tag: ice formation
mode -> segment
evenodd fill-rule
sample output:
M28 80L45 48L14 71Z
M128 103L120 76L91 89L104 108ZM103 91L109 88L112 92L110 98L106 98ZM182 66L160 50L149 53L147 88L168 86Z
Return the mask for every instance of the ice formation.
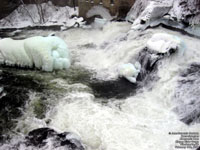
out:
M148 40L147 44L147 48L151 50L153 50L160 53L165 53L169 52L170 49L174 49L175 50L179 49L182 45L182 43L181 39L180 39L176 36L164 33L157 33L153 35L150 40Z
M16 65L22 67L33 67L44 70L45 71L51 71L55 70L68 69L70 66L70 58L67 46L63 40L58 37L54 36L43 37L41 36L36 36L34 37L28 38L24 40L14 40L10 38L7 38L0 40L0 64L5 64L9 66L12 66Z
M135 65L130 63L120 65L118 69L119 75L120 76L124 77L128 80L133 83L136 83L136 79L140 71L141 67L140 63L138 62L136 62Z
M100 16L104 19L108 20L112 20L113 18L110 14L108 9L105 8L101 6L95 6L93 7L88 11L86 15L87 15L87 19L88 18L99 15Z

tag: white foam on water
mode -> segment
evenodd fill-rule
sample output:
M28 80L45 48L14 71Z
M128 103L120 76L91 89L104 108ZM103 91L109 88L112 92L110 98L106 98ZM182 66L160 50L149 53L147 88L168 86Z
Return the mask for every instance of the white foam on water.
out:
M142 33L136 32L130 32L126 37L131 25L124 23L112 23L105 26L104 30L79 29L67 31L59 34L63 37L68 44L72 54L72 58L76 59L75 64L95 71L98 77L104 80L114 78L116 73L115 67L122 63L126 63L132 60L135 60L138 53L145 45L148 39L155 33L166 33L175 35L184 40L186 48L184 54L176 54L161 61L158 67L158 75L160 79L154 83L154 85L150 90L143 86L143 90L135 95L118 101L112 101L107 104L98 103L93 94L83 90L74 92L67 93L63 98L56 101L56 106L47 113L45 119L50 119L51 121L49 125L44 124L61 132L70 131L80 136L82 142L86 145L88 150L174 150L175 141L181 137L169 135L169 132L200 132L200 125L196 124L188 126L181 122L176 114L172 111L175 105L172 99L177 86L177 82L181 71L187 68L189 64L200 60L200 53L199 49L200 45L199 39L194 38L161 28L155 29L150 29ZM86 44L94 45L88 47ZM119 40L125 38L125 40Z
M65 39L68 44L70 50L72 50L72 54L74 53L77 59L75 63L78 65L81 65L89 69L95 70L97 77L105 80L112 79L117 77L116 71L119 65L127 63L135 59L132 57L139 52L144 45L144 44L147 39L142 40L138 40L126 39L132 37L127 36L131 26L131 24L125 23L113 23L115 22L106 24L102 30L100 29L89 30L83 29L72 30L64 34L63 38ZM93 45L88 49L87 44Z
M125 99L121 101L122 105L114 102L106 106L95 102L95 98L90 94L80 94L69 95L74 101L68 102L66 98L63 98L53 112L57 112L51 116L52 121L50 125L64 131L67 130L74 132L79 135L85 144L88 145L89 149L108 150L128 150L132 149L137 150L174 150L175 140L180 138L177 136L172 136L167 133L172 132L187 132L189 131L200 132L200 126L199 124L188 126L181 122L176 114L171 110L175 107L172 98L176 89L180 71L186 69L190 63L200 60L199 39L185 36L175 32L160 28L161 29L156 29L148 30L143 38L137 37L133 39L134 35L129 35L127 40L119 44L113 42L111 38L112 46L107 51L94 49L80 49L77 54L84 57L78 59L83 66L96 69L97 73L105 68L113 67L114 63L118 64L122 62L127 61L126 56L133 57L143 45L151 36L154 33L166 33L176 35L185 42L186 49L184 53L176 54L161 61L158 70L158 75L161 79L156 82L151 90L147 90L144 86L143 92ZM118 57L123 53L123 57ZM108 69L109 74L111 70ZM94 35L96 40L96 35Z

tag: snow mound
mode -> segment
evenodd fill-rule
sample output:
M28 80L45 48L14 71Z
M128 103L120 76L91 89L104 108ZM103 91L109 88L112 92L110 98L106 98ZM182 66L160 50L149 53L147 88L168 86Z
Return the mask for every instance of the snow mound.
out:
M54 36L43 37L41 36L38 36L34 37L28 38L24 40L14 40L10 38L7 38L0 40L0 64L5 64L9 66L14 66L16 65L22 67L27 67L41 69L44 71L51 71L55 70L68 69L70 66L70 58L67 46L63 40L58 37Z
M119 76L124 77L128 80L133 83L136 83L136 79L140 71L141 67L140 63L138 62L136 62L135 65L134 65L130 63L120 65L118 69Z
M181 45L182 47L182 43L181 39L176 36L164 33L157 33L153 35L149 41L148 39L147 46L148 49L156 51L160 53L165 53L169 52L170 49L174 49L175 50L180 49Z

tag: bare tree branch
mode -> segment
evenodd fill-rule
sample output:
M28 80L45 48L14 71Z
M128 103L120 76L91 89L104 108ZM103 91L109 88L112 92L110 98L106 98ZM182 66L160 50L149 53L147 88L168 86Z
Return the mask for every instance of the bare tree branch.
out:
M39 23L45 23L44 14L44 12L41 4L36 0L34 0L35 2L35 4L37 8L39 17L40 17Z
M26 8L24 3L23 0L20 0L24 9L26 10L33 23L35 23L34 19L33 18L27 8Z

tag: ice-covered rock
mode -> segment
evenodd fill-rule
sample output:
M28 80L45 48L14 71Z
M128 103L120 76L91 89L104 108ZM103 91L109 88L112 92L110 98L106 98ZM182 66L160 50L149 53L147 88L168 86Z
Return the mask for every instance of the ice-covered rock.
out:
M16 65L22 67L28 67L32 68L33 67L44 70L45 71L51 71L55 70L68 69L70 66L70 58L67 46L65 42L61 39L59 37L53 36L44 37L40 36L39 36L28 38L24 40L14 40L10 38L7 38L0 40L0 64L5 64L9 66L13 66Z
M140 71L141 67L140 63L138 62L137 62L134 64L129 63L120 65L118 69L119 75L119 76L124 77L128 80L133 83L136 83L136 79Z
M140 15L134 22L132 28L135 29L144 29L149 26L153 26L155 24L151 25L155 20L159 19L169 12L171 6L170 3L163 4L157 3L153 1L150 1L147 6L144 10L145 11L142 11Z
M158 66L160 61L169 57L174 54L182 57L186 48L186 46L183 40L176 36L171 34L163 33L155 33L147 42L145 48L144 48L140 51L137 59L136 59L139 63L141 65L139 75L138 73L137 81L143 81L143 83L147 83L149 80L155 79L157 78L155 73L157 70L157 66Z
M158 61L175 53L179 53L181 55L183 54L185 47L184 42L178 37L177 36L165 33L156 33L148 40L145 48L140 52L136 63L135 64L129 63L120 65L118 68L119 77L120 76L125 78L129 81L133 83L136 83L137 80L136 79L140 80L144 80L145 76L151 72L155 70L156 67L155 67Z
M200 31L199 27L200 23L200 1L198 0L136 0L135 4L133 6L129 12L126 19L134 23L133 24L132 29L136 30L140 29L143 30L150 26L156 26L160 24L165 24L165 25L181 29L191 34L197 35L200 36Z

